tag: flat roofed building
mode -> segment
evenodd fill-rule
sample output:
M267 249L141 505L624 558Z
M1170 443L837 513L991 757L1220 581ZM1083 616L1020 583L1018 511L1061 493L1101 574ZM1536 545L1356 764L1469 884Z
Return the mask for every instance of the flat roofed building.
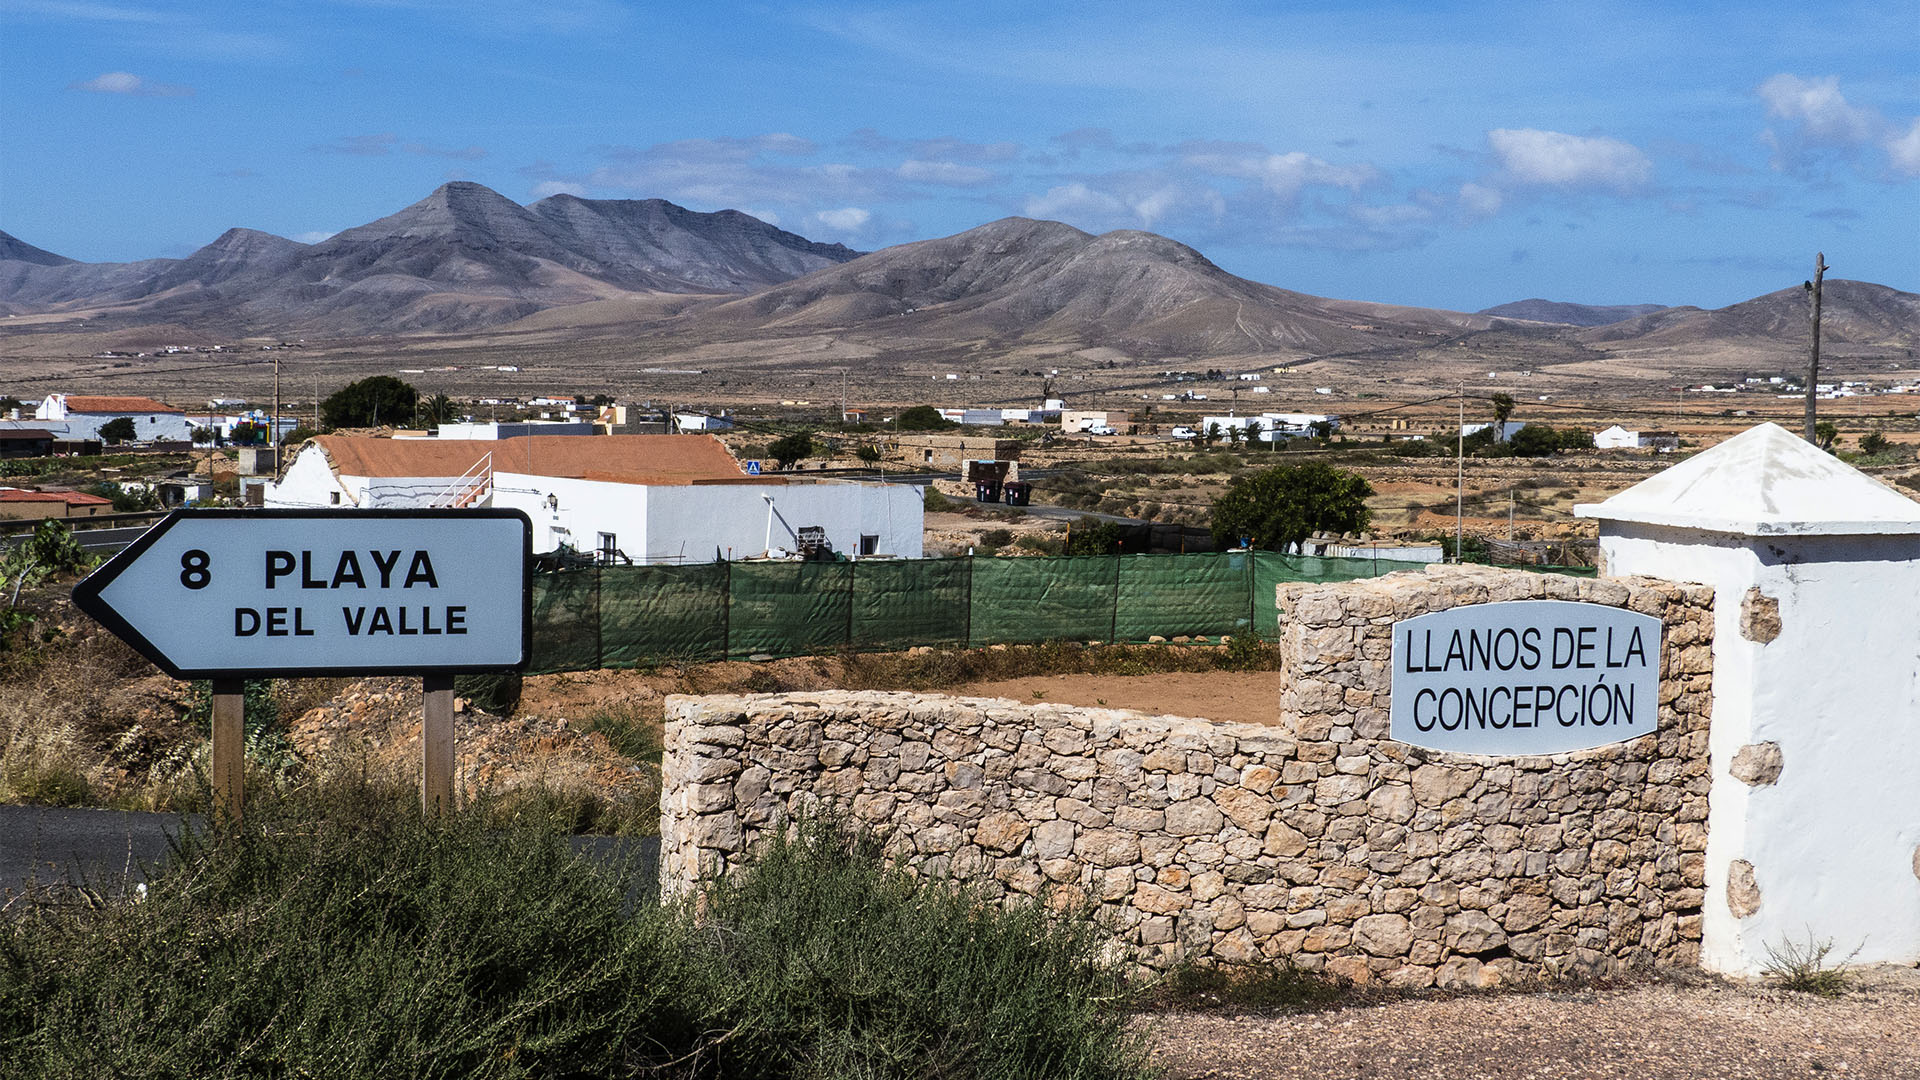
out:
M183 410L149 398L132 396L71 395L56 393L47 396L36 409L35 419L60 424L64 429L54 433L67 440L88 440L100 438L100 430L110 422L123 417L132 421L135 430L134 441L190 441L193 427Z
M922 494L911 486L849 482L792 483L786 476L749 476L718 438L692 435L612 435L598 437L534 436L487 441L395 440L319 435L305 446L278 483L268 485L263 504L269 507L409 508L490 506L523 510L534 524L534 549L542 553L564 547L627 563L702 562L797 550L799 528L821 526L835 552L917 558L922 552Z

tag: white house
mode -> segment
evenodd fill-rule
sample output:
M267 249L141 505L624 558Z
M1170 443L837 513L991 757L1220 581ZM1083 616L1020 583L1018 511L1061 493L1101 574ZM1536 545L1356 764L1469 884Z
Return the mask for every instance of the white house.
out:
M676 412L672 414L675 428L681 432L720 431L729 430L734 427L733 421L722 415L713 415L695 412Z
M1513 435L1527 425L1525 421L1504 421L1499 431L1495 433L1497 442L1505 442L1510 441ZM1459 434L1463 437L1470 437L1480 432L1495 427L1491 422L1462 424L1459 429Z
M1338 418L1330 415L1268 412L1250 416L1204 416L1197 430L1204 434L1217 424L1223 438L1228 431L1239 430L1244 434L1250 426L1258 424L1255 437L1258 441L1271 442L1277 438L1306 437L1314 434L1314 424L1327 424L1329 431L1338 427Z
M1124 429L1129 423L1128 414L1124 411L1094 410L1063 410L1060 415L1063 434L1082 433L1096 427L1111 427L1117 430Z
M561 421L516 421L510 422L488 421L473 422L442 423L435 428L434 437L445 440L473 440L494 441L507 438L536 435L565 436L586 436L598 434L599 430L595 423L584 421L573 422Z
M145 397L72 395L56 393L48 396L36 409L34 419L64 425L54 433L62 438L77 440L99 439L101 427L123 416L133 421L135 442L191 440L192 425L181 409Z
M538 436L494 440L401 440L318 436L305 446L278 483L268 485L263 502L269 507L405 508L487 506L520 509L534 522L533 550L546 553L564 546L632 563L701 562L795 551L802 527L821 526L833 550L853 555L922 556L922 492L910 486L846 481L794 482L788 477L747 476L721 442L708 435L612 435L593 438Z
M1340 419L1337 415L1294 413L1264 412L1261 416L1269 436L1274 433L1294 437L1313 435L1315 425L1326 424L1328 432L1340 428Z
M1629 431L1616 424L1594 435L1595 449L1653 449L1660 452L1671 452L1679 449L1679 438L1677 433L1669 431Z
M1594 445L1596 449L1628 449L1637 448L1639 444L1639 432L1630 431L1617 424L1594 434Z

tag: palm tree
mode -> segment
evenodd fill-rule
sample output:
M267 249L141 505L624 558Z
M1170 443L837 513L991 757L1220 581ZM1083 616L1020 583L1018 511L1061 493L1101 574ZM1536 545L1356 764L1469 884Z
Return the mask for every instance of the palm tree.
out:
M1494 416L1494 442L1505 442L1505 424L1513 412L1516 404L1512 396L1505 392L1495 392L1490 398Z

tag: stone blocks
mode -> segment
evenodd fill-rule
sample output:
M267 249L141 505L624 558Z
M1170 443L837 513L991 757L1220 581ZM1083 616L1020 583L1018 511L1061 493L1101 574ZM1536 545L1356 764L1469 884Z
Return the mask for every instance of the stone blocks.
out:
M1339 585L1281 585L1283 689L1276 728L1056 705L862 691L668 699L661 879L671 891L750 860L753 840L787 813L839 805L912 867L974 867L980 889L1010 901L1095 905L1142 964L1162 967L1184 956L1230 962L1286 957L1303 966L1397 986L1489 986L1517 977L1697 960L1704 865L1712 591L1646 579L1580 580L1452 566ZM1462 604L1530 597L1582 600L1652 612L1667 623L1660 731L1635 741L1554 757L1466 758L1425 751L1384 738L1389 673L1383 651L1395 619Z

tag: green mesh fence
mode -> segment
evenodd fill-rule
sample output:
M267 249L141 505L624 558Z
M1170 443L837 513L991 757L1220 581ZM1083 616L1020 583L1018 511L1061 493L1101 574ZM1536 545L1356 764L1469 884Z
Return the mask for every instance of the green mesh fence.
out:
M920 645L946 646L1033 643L1055 640L1143 641L1155 637L1273 634L1278 621L1274 587L1283 582L1339 582L1419 567L1385 560L1289 556L1265 552L1070 557L972 558L814 563L722 563L682 566L607 567L539 575L534 580L531 673L626 667L666 659L692 660L821 654L843 649L894 650Z
M602 667L627 667L661 659L716 660L727 656L729 563L690 566L609 567L600 569L600 634Z
M755 655L789 656L831 652L847 644L852 634L852 563L793 562L789 563L732 563L727 624L727 654L738 660Z
M1031 643L1062 639L1113 640L1115 628L1118 573L1121 557L1113 556L973 559L969 645Z
M1211 636L1247 633L1250 627L1251 567L1253 560L1246 552L1162 555L1127 555L1118 557L1118 596L1115 641L1144 641L1150 637Z
M921 645L950 646L964 645L968 639L970 579L968 558L857 562L853 566L853 648L877 651L899 650Z
M592 670L602 666L599 597L600 570L591 569L538 575L533 578L531 599L532 619L528 670L534 672Z

